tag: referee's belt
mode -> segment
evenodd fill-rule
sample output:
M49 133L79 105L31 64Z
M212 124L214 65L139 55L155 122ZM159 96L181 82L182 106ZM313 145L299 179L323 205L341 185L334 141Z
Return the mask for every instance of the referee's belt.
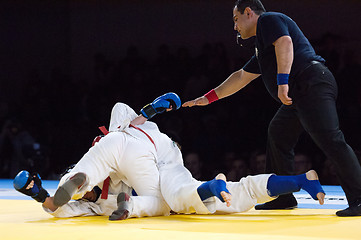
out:
M307 67L317 64L322 64L324 63L314 60L311 61L311 62Z
M308 69L312 66L320 64L324 65L323 64L323 63L319 61L313 60L307 64L302 70L298 72L294 78L298 78L296 77L300 76Z

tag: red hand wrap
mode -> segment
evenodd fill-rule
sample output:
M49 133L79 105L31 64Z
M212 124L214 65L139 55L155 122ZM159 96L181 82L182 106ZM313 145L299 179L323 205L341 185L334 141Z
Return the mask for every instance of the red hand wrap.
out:
M209 103L209 104L215 101L219 100L219 99L214 89L212 89L212 90L205 94L204 96L208 99Z

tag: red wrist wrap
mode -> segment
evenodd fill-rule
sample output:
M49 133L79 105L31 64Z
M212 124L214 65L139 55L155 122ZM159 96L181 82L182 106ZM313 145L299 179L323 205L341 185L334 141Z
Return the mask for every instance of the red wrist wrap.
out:
M212 90L205 94L204 96L208 99L209 103L209 104L215 101L219 100L219 99L214 89L212 89Z

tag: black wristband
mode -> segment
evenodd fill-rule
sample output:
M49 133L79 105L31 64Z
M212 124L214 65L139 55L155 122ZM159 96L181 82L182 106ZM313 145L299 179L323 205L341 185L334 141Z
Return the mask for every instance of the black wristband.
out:
M39 202L43 203L46 199L46 198L50 196L48 192L43 188L40 188L39 191L39 193L31 197L34 199Z
M141 113L145 118L150 119L155 115L157 114L157 113L151 104L148 104L141 109Z

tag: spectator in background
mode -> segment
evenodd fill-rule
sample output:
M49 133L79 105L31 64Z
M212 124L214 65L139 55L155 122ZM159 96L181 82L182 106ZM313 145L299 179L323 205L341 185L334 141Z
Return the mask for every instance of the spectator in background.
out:
M175 63L174 65L175 58L173 54L172 54L168 45L164 44L163 44L158 47L157 53L157 57L153 67L154 67L154 72L155 76L164 75L168 76L166 77L171 77L174 72Z
M185 155L184 160L185 167L190 171L194 179L202 179L202 167L203 165L200 158L199 154L195 152L190 152Z
M252 153L249 161L250 165L250 170L252 175L261 174L265 172L266 164L266 153L263 151L257 150Z
M338 73L340 64L340 55L338 51L339 50L339 46L342 41L341 37L338 35L327 32L321 38L318 51L319 55L323 57L326 61L326 65L330 70L332 73L336 75Z
M296 175L299 174L303 174L301 173L306 172L312 169L312 163L310 157L305 154L301 153L297 153L295 156L294 165L295 163L295 171L294 171Z
M0 157L1 163L0 178L13 178L21 169L25 168L31 171L36 170L40 172L44 170L46 164L40 156L40 145L36 143L34 139L26 129L24 129L22 123L17 120L13 119L9 120L4 124L0 134ZM35 158L38 153L39 158Z
M242 158L238 158L233 161L230 170L229 168L226 175L228 181L239 181L242 177L246 177L248 174L248 166L247 162L243 159Z
M329 159L326 159L323 165L323 167L320 176L320 180L323 185L338 185L340 184L338 179L337 176L335 166Z
M196 127L201 127L199 134L192 141L192 145L193 149L199 153L201 157L207 164L204 165L205 179L209 179L209 178L214 176L214 171L223 167L223 163L219 160L222 159L223 153L230 150L232 145L232 141L229 136L226 132L222 130L222 126L220 123L219 117L213 114L209 114L202 117L200 126L199 122Z
M114 70L114 66L113 65L110 61L106 59L105 55L102 53L96 53L94 57L94 70L95 80L95 84L109 84Z

